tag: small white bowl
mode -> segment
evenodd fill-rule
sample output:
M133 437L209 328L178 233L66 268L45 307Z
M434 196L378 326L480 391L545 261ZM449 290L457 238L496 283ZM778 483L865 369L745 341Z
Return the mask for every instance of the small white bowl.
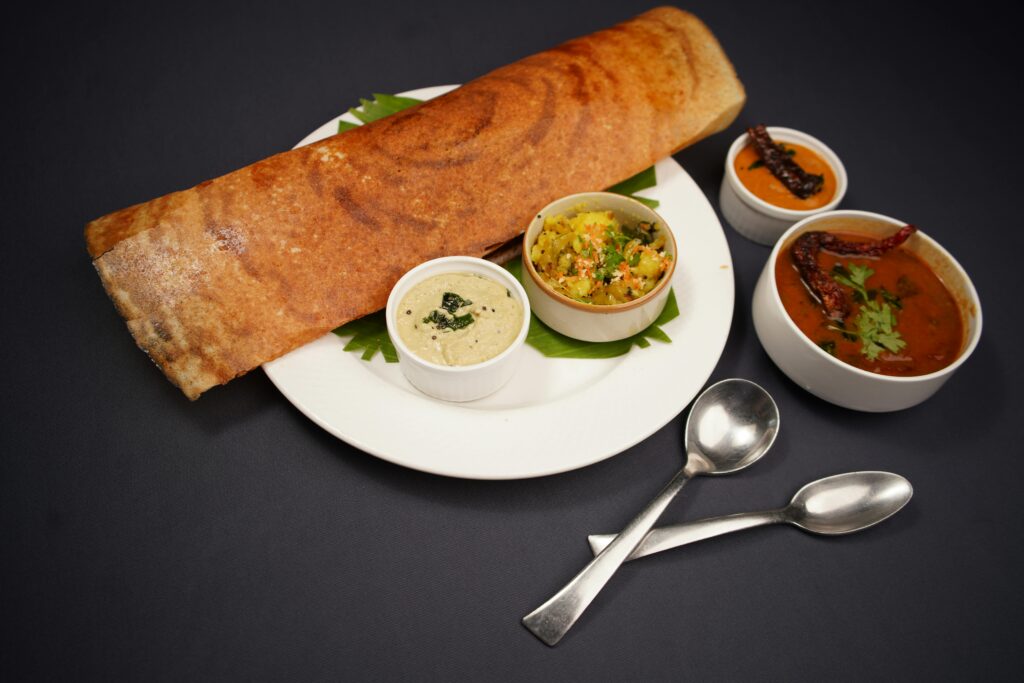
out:
M838 206L847 191L848 181L845 168L837 155L821 141L805 133L785 127L766 127L774 141L799 144L815 152L828 163L836 177L836 187L834 196L827 204L817 209L805 210L786 209L771 204L753 194L740 180L735 171L734 162L737 155L749 142L749 136L745 133L735 140L728 152L725 163L725 171L720 189L719 204L726 221L740 234L755 242L766 245L774 245L781 235L795 223L804 219L833 209Z
M677 249L674 235L662 217L645 205L631 198L609 192L588 192L566 196L551 203L538 212L527 228L523 240L523 284L537 317L551 328L567 336L584 341L601 342L620 340L636 334L650 326L662 312L666 304L677 259ZM672 257L668 268L654 289L636 300L620 304L602 305L580 303L555 291L537 272L529 256L532 247L549 216L578 214L581 207L586 211L611 210L622 224L645 222L655 224L658 232L666 237L665 251Z
M930 266L958 303L964 327L964 337L959 355L953 363L938 371L923 375L900 377L877 374L854 367L830 355L805 335L789 317L778 293L775 275L776 261L798 236L810 230L825 230L856 233L887 238L906 223L882 215L860 211L845 210L814 216L798 223L785 233L772 251L755 287L752 306L754 327L761 344L776 365L793 381L816 396L837 405L865 412L886 412L904 409L919 404L934 394L951 375L963 364L976 348L982 330L982 312L977 293L969 277L957 261L935 241L919 230L899 248L908 249Z
M449 256L425 262L407 272L394 286L389 296L385 312L387 329L397 351L402 372L412 385L424 393L439 399L458 402L472 401L492 394L509 381L517 368L529 326L531 312L529 300L523 288L515 277L505 269L487 260L462 256ZM460 366L446 366L427 361L414 354L405 344L399 335L396 323L396 309L410 289L424 280L441 273L470 273L484 276L503 285L522 306L524 315L520 330L512 344L497 356L477 364Z

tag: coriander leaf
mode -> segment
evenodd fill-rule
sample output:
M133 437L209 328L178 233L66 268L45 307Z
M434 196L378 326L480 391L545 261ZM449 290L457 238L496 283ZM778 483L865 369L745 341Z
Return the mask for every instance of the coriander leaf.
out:
M850 274L850 279L858 286L862 288L866 288L866 283L867 279L874 275L875 271L869 267L865 266L861 266L855 263L851 263L848 267Z
M854 299L859 302L866 303L874 299L874 294L868 291L866 285L866 280L875 273L871 268L853 263L849 264L846 268L837 263L833 268L832 277L837 283L849 287L854 290Z
M759 159L754 162L748 166L748 170L753 170L764 167L765 163Z
M632 239L624 230L620 233L609 228L605 230L605 235L608 240L617 246L621 247L628 243Z
M604 278L611 277L614 273L619 265L624 259L623 255L610 245L607 245L603 248L604 262L603 270L605 274Z
M899 332L894 329L897 323L894 312L888 303L879 304L875 301L870 301L866 305L862 305L855 321L857 332L853 333L846 330L842 330L844 336L850 335L861 340L862 344L861 352L869 360L877 360L880 354L885 351L896 353L903 349L906 345ZM830 325L830 329L838 330L840 329Z

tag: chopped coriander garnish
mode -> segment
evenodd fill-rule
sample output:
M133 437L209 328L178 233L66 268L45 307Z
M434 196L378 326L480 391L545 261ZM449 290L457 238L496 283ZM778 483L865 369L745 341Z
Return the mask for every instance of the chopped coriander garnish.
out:
M899 332L894 329L898 322L892 307L901 308L899 298L892 295L883 289L882 296L885 301L880 303L876 298L879 291L867 288L867 280L876 272L869 267L851 263L845 268L838 263L833 269L832 276L837 283L854 289L854 299L860 303L859 313L853 320L857 332L851 331L844 326L830 325L829 329L840 332L847 339L860 339L862 343L861 353L869 360L875 361L884 350L895 354L907 346Z

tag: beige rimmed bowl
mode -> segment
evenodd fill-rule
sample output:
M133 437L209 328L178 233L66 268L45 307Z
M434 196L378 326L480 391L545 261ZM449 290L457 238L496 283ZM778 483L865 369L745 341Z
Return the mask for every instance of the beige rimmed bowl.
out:
M749 136L745 132L733 142L727 154L724 173L719 196L719 204L724 218L738 232L745 237L760 244L773 245L785 231L799 221L835 209L844 198L848 185L847 173L839 157L826 145L815 137L791 128L773 126L766 129L775 142L787 142L801 145L815 152L828 163L836 177L836 187L834 197L825 206L808 210L794 210L776 206L754 195L740 180L735 170L735 158L749 143Z
M662 217L649 207L631 198L609 192L590 192L566 196L549 204L536 214L526 230L523 240L523 283L534 314L549 327L569 337L592 342L616 341L636 334L650 326L662 312L666 304L677 259L677 245L671 229ZM653 290L636 300L620 304L608 305L587 304L573 300L557 292L547 284L536 270L529 256L533 245L542 230L546 217L558 215L572 216L582 211L596 211L611 210L622 224L649 222L655 224L658 233L666 236L665 251L672 257L668 268Z
M907 223L883 215L861 211L844 210L818 215L799 222L784 234L773 249L755 287L752 306L754 327L759 340L773 362L793 381L814 395L839 406L866 412L888 412L912 407L931 397L967 359L977 346L982 327L981 305L973 283L958 262L936 241L918 230L899 248L908 249L928 265L952 294L960 309L964 330L960 353L953 363L938 371L922 375L899 377L877 374L854 367L830 355L805 335L790 318L779 295L775 275L775 263L800 235L811 230L857 233L877 238L888 237Z

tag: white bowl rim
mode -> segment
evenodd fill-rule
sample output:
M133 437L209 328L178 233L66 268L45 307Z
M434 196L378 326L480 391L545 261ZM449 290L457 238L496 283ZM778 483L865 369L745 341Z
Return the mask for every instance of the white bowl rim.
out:
M870 372L846 363L826 352L803 333L791 318L780 297L775 276L775 265L783 246L793 233L811 223L828 218L848 216L879 220L897 226L908 225L904 222L878 213L859 210L839 210L811 216L794 224L781 236L772 250L767 263L772 302L780 310L788 328L798 336L806 346L835 366L840 367L858 376L872 378L883 383L902 384L921 383L951 374L973 353L980 339L982 327L982 312L980 300L973 283L964 268L941 244L920 230L915 233L930 242L943 258L947 259L964 278L974 313L975 324L974 330L960 354L952 363L931 373L909 376L894 376ZM963 325L969 324L965 318ZM961 309L961 315L967 313Z
M386 327L393 344L407 357L424 367L453 374L459 374L478 370L497 364L524 344L530 326L531 310L528 297L520 282L505 268L485 259L473 257L456 255L432 259L419 264L405 273L392 288L385 310ZM439 364L423 359L409 349L399 335L394 321L395 311L400 302L396 294L405 282L419 278L424 271L433 268L440 269L431 275L466 272L458 269L458 264L482 266L496 275L508 288L516 291L523 309L523 321L519 332L511 344L499 354L482 362L468 365L451 366ZM449 265L453 267L443 268Z
M845 196L848 185L848 178L845 168L837 154L823 142L817 138L800 130L777 126L765 126L773 140L804 144L825 157L836 176L836 188L832 199L826 204L818 208L797 210L779 207L758 197L745 186L736 173L734 165L735 158L748 142L749 138L745 131L731 145L726 157L725 170L730 182L741 199L747 204L760 212L770 216L783 219L798 220L835 209Z
M650 302L668 286L672 279L678 259L678 245L674 233L666 220L652 208L628 196L605 191L592 191L566 195L550 202L534 215L523 234L522 253L523 272L539 287L541 292L553 299L559 304L584 313L603 314L617 313L642 307ZM533 244L528 244L530 226L554 204L570 200L585 201L592 198L596 200L604 197L613 197L617 200L624 200L651 214L656 218L667 238L667 243L671 243L671 252L672 258L669 266L653 289L634 300L617 304L586 304L572 299L554 290L537 272L528 254Z

